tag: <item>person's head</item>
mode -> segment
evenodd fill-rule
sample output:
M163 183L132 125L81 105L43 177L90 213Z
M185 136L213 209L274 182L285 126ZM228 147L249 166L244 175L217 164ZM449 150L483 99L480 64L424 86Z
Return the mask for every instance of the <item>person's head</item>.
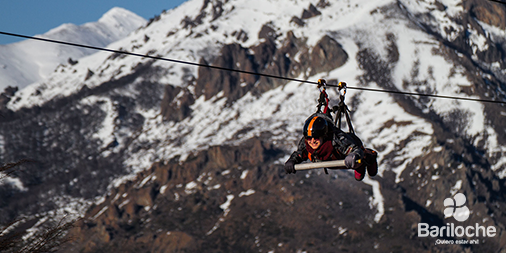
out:
M312 116L306 120L303 130L304 138L305 136L307 143L312 147L310 148L317 149L322 144L323 140L323 138L327 135L328 131L328 124L326 120L322 117L318 116Z

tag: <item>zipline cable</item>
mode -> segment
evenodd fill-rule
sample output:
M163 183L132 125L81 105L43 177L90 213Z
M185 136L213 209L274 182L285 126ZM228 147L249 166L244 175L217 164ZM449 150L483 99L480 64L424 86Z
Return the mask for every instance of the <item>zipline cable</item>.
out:
M126 51L111 49L80 44L37 37L18 34L0 31L0 34L10 36L20 37L22 38L42 41L52 43L85 48L103 51L140 57L171 62L176 63L221 70L241 73L286 80L319 85L319 83L312 81L293 78L284 77L273 75L241 70L228 68L197 63L160 57L156 56L139 54ZM409 95L430 97L439 98L461 100L502 104L506 104L506 101L491 100L475 98L471 98L452 96L418 93L376 89L370 88L348 86L347 89L352 89L365 91L389 93L404 95ZM338 87L338 85L326 84L326 86L333 87Z
M397 94L408 95L421 96L439 98L448 99L463 100L481 102L497 103L502 104L506 104L506 101L490 100L485 99L471 98L452 96L443 95L427 94L421 93L405 92L390 90L383 90L370 88L360 87L348 87L350 86L346 87L349 89L353 89L367 91L380 92Z
M117 50L86 45L49 39L45 38L36 37L17 34L5 32L0 31L0 34L19 37L53 43L85 48L116 53L148 58L159 60L167 61L177 63L210 68L247 74L262 76L266 77L282 79L292 81L303 82L315 84L319 84L317 82L313 82L299 79L283 77L272 75L241 70L227 68L196 63L160 57L148 55L139 54L126 51Z

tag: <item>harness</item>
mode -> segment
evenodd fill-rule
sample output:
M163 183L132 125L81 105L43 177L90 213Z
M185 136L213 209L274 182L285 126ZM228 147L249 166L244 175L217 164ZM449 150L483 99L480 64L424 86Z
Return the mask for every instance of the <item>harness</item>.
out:
M338 105L333 107L334 108L329 108L329 100L328 95L326 91L326 81L323 79L318 79L318 87L320 90L320 95L318 101L317 109L317 113L323 113L332 119L331 111L335 113L334 124L338 130L341 130L342 119L345 118L347 123L348 129L348 133L357 143L364 152L364 166L375 163L377 167L376 157L377 159L377 151L367 148L365 148L362 142L356 135L352 124L350 115L350 111L345 102L345 97L347 89L347 85L346 82L339 82L337 86L339 93L340 97L340 101ZM311 161L315 162L312 154L308 152L308 156ZM351 150L349 148L344 155L347 155ZM324 168L326 174L328 174L327 168ZM337 158L339 154L332 154ZM362 163L362 161L360 160L356 162ZM335 153L335 150L332 152Z

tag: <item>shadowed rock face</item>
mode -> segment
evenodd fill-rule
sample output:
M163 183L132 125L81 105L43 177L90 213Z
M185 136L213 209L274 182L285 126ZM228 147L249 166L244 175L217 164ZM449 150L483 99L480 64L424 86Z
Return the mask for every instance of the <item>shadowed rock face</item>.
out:
M332 172L330 176L317 171L307 174L285 175L280 165L272 164L282 155L280 151L257 139L253 139L239 146L217 146L192 156L182 165L176 160L154 164L151 169L138 175L137 179L122 185L112 191L101 205L93 206L70 233L76 240L60 251L105 252L113 250L128 252L148 251L154 252L252 252L261 249L276 249L280 252L291 252L295 249L315 250L325 252L343 252L376 248L381 251L396 250L417 252L432 245L429 241L416 237L417 222L429 222L444 225L442 217L432 213L423 206L416 203L417 199L433 191L417 191L414 187L420 184L429 175L421 173L421 177L415 181L392 185L392 174L386 174L381 182L386 206L391 206L380 223L374 223L375 210L367 205L372 192L370 187L354 180L352 174L347 171ZM439 163L440 158L450 163L453 159L438 153L426 157L421 165ZM477 188L485 187L487 179L479 179ZM481 245L481 249L490 249L497 246L491 242L486 245ZM451 185L443 182L432 187L446 188ZM474 204L473 210L488 208L480 204Z
M274 30L265 24L259 33L259 38L266 40L253 48L244 48L238 44L231 44L223 47L219 56L209 65L230 69L238 69L252 73L260 73L268 75L292 78L298 77L303 70L310 69L309 75L332 70L343 65L348 58L347 54L335 40L328 36L322 37L310 52L304 38L296 38L292 32L287 34L281 48L277 48L274 41L278 36ZM230 104L250 91L257 95L286 83L286 81L243 73L232 73L228 71L221 71L211 68L199 67L199 77L196 82L195 91L195 97L205 96L206 101L221 92ZM298 60L292 59L296 54L300 54ZM202 60L201 64L210 64Z
M294 78L300 75L302 71L311 67L310 76L320 72L329 71L342 66L348 58L347 54L335 40L328 36L322 37L311 51L305 43L305 39L296 38L292 32L288 33L282 47L277 49L274 41L277 36L272 28L266 25L259 31L259 37L265 39L265 42L251 48L244 48L238 44L230 44L223 47L219 55L210 65L227 69L237 69L251 73L260 73L268 75ZM165 89L165 93L161 104L162 114L166 120L178 122L192 114L191 106L197 98L203 95L207 101L222 91L229 105L249 92L259 96L264 92L286 83L287 81L248 74L219 70L212 68L200 67L197 79L192 81L195 85L195 91L193 95L189 90L168 85ZM292 59L296 54L300 54L299 61ZM202 59L199 64L209 65L209 63Z
M128 252L146 251L155 252L252 252L274 249L278 252L291 252L295 249L323 252L343 252L376 250L386 252L394 249L403 252L423 252L428 249L437 249L430 238L418 238L417 225L421 222L444 226L446 221L438 214L419 204L419 199L426 197L436 189L442 192L449 191L452 183L445 180L433 182L421 191L415 188L432 175L421 172L417 180L393 184L395 175L390 172L379 179L388 209L379 223L374 221L377 210L369 206L368 201L372 194L371 186L355 181L350 170L330 171L330 175L326 175L319 169L309 173L299 172L294 175L285 175L281 165L275 163L283 152L258 139L252 139L238 146L216 146L192 156L182 165L175 160L154 164L151 169L138 175L136 179L113 190L102 204L90 208L86 215L69 234L75 241L64 248L59 252L77 251L82 252L107 252L113 250ZM449 149L426 156L419 164L449 163L454 162ZM487 198L497 198L499 188L486 190L488 179L477 179L475 188L492 194ZM485 244L474 246L476 250L487 250L499 247L496 241L492 240ZM474 210L486 210L491 207L483 203L467 203ZM455 245L445 248L450 252L458 252L461 247ZM466 171L453 175L456 179L465 177Z
M155 252L255 252L261 249L275 249L280 252L290 252L297 248L328 252L334 249L353 249L356 242L363 243L364 248L372 247L372 243L364 240L365 235L376 232L368 226L373 224L374 211L369 208L367 200L371 193L370 187L355 181L350 172L342 171L331 176L315 172L308 176L303 173L287 176L280 165L273 164L283 153L258 139L253 139L238 146L218 146L192 156L183 165L175 161L154 164L150 170L139 175L137 179L121 186L112 192L103 203L90 209L86 216L71 233L77 240L62 251L102 252L114 249L124 252L148 251Z

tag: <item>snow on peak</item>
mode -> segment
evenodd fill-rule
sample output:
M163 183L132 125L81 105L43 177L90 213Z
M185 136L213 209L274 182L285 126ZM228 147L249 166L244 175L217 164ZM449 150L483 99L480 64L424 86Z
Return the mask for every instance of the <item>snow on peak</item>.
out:
M111 32L116 35L119 39L126 36L132 31L138 28L146 23L146 20L132 12L120 7L114 7L104 14L98 21L98 23L103 24L109 27Z
M98 22L107 22L107 20L112 19L110 18L118 20L124 18L138 17L136 14L128 10L121 7L114 7L112 8L104 14L102 16L99 20Z
M59 64L68 64L69 59L76 60L85 56L97 52L93 50L56 44L33 40L25 40L20 42L4 45L0 45L0 62L2 62L0 69L0 92L9 86L16 86L22 89L32 83L42 80L52 73ZM103 47L111 43L123 38L136 29L144 25L147 21L141 17L123 8L115 7L110 10L102 16L99 21L86 23L82 25L78 25L67 23L52 29L46 33L36 36L57 40L93 46Z

